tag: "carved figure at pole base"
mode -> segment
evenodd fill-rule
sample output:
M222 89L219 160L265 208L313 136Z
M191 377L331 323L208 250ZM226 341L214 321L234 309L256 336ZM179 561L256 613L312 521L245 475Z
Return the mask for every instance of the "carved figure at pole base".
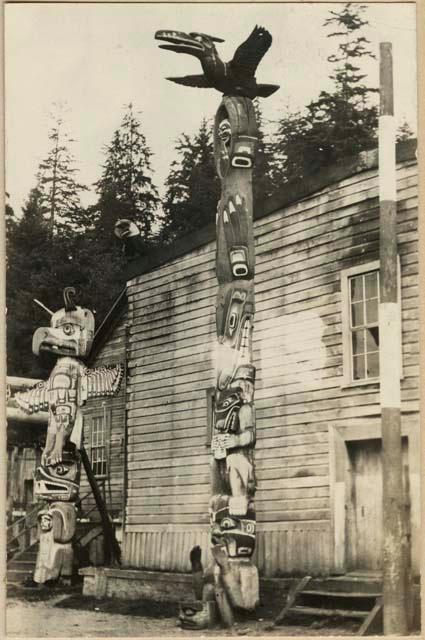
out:
M75 533L76 525L76 512L75 507L72 503L62 502L53 502L47 510L43 510L38 513L39 526L40 530L39 549L34 576L34 581L38 583L44 583L49 580L54 580L60 577L71 578L73 569L73 558L72 539Z
M267 97L273 94L279 87L278 85L266 84L258 84L255 77L255 73L258 65L272 43L272 36L265 28L256 26L248 38L236 50L232 60L226 63L220 59L214 43L224 42L219 38L196 32L187 33L171 30L161 30L156 32L155 38L170 44L158 45L163 49L191 55L199 59L203 70L203 74L180 77L168 78L168 80L187 86L202 88L214 88L226 95L236 95L248 97L252 99L256 97Z
M179 620L181 627L187 629L200 630L214 627L217 620L217 615L215 599L215 592L213 582L213 574L208 569L204 571L201 559L201 548L197 545L190 551L190 558L193 590L196 600L194 601L180 603L179 610Z
M217 544L212 547L212 553L215 561L219 568L221 580L228 598L233 608L251 611L255 610L259 603L259 577L257 567L252 563L250 559L230 558L224 546Z

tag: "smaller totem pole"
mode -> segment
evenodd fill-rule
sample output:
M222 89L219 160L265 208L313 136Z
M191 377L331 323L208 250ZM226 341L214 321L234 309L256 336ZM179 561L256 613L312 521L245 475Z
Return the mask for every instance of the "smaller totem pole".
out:
M48 507L38 512L40 531L40 544L33 581L40 583L60 577L68 578L72 575L73 555L72 542L76 528L76 504L79 494L81 459L80 453L83 443L83 420L82 407L88 398L111 396L118 392L123 373L122 364L88 370L81 361L89 355L93 340L95 323L92 311L74 305L72 298L75 293L74 288L65 288L64 293L64 307L52 315L50 326L37 329L33 337L33 353L38 356L44 352L58 357L49 379L24 392L16 394L16 402L27 414L47 410L49 415L45 448L42 454L41 465L35 472L35 494L40 501L47 501Z
M255 27L249 37L237 49L232 60L225 64L220 58L214 44L224 40L201 33L185 33L174 31L157 31L155 38L170 43L159 46L164 49L193 55L200 60L204 74L167 79L186 86L213 88L225 94L215 117L214 148L217 171L221 180L222 191L217 213L216 275L218 282L216 317L218 347L214 423L211 447L211 491L210 510L212 551L214 566L203 573L203 593L204 607L181 613L181 620L193 628L196 622L205 626L204 620L211 594L211 581L214 586L216 603L222 619L230 627L233 622L233 609L253 610L259 602L258 568L252 563L256 534L256 520L254 502L256 486L254 455L256 432L254 401L255 371L252 353L252 341L255 305L254 300L255 249L254 244L252 178L257 140L257 124L252 99L271 95L278 89L278 85L258 84L255 77L257 66L271 45L272 37L264 27ZM196 547L192 551L191 560L195 587L199 581L200 559L193 557Z

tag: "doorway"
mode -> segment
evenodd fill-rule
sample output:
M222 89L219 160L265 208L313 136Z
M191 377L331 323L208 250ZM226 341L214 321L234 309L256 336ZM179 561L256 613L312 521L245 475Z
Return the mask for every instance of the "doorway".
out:
M383 515L382 450L382 443L380 439L346 441L348 458L345 499L346 557L346 571L380 571L382 567L382 552L383 532L382 521ZM408 439L403 437L402 442L403 468L403 482L405 494L405 504L409 505L408 486L409 471L408 462Z

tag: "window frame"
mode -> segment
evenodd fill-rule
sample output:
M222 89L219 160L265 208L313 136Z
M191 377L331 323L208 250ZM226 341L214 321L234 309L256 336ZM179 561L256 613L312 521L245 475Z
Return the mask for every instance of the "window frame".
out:
M110 441L111 410L104 406L100 409L91 413L88 417L89 428L87 435L87 451L90 462L95 478L100 479L108 478L109 467ZM94 421L100 418L104 419L103 420L104 444L93 446L93 435ZM104 461L102 458L101 462L105 461L105 473L95 473L92 455L94 449L101 449L102 447L104 451Z
M351 312L349 282L352 277L366 274L377 270L381 277L380 263L379 259L369 262L354 266L341 271L341 311L343 354L343 376L341 388L358 386L375 385L380 383L380 376L355 380L352 375L353 359L351 343L351 338L352 332L351 327L350 316ZM400 337L400 348L402 356L401 314L401 279L400 260L398 255L397 260L397 276ZM403 366L401 357L401 380L403 377ZM379 312L378 314L378 328L379 326Z

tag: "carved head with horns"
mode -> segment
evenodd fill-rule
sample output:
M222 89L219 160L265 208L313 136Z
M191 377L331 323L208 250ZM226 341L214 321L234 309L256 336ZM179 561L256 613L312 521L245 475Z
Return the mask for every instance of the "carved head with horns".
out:
M63 293L65 306L51 316L50 327L42 327L36 330L33 336L32 349L36 356L46 352L54 355L61 356L79 357L83 358L88 356L93 342L95 323L94 315L90 310L75 305L73 301L75 289L71 287L66 287Z

